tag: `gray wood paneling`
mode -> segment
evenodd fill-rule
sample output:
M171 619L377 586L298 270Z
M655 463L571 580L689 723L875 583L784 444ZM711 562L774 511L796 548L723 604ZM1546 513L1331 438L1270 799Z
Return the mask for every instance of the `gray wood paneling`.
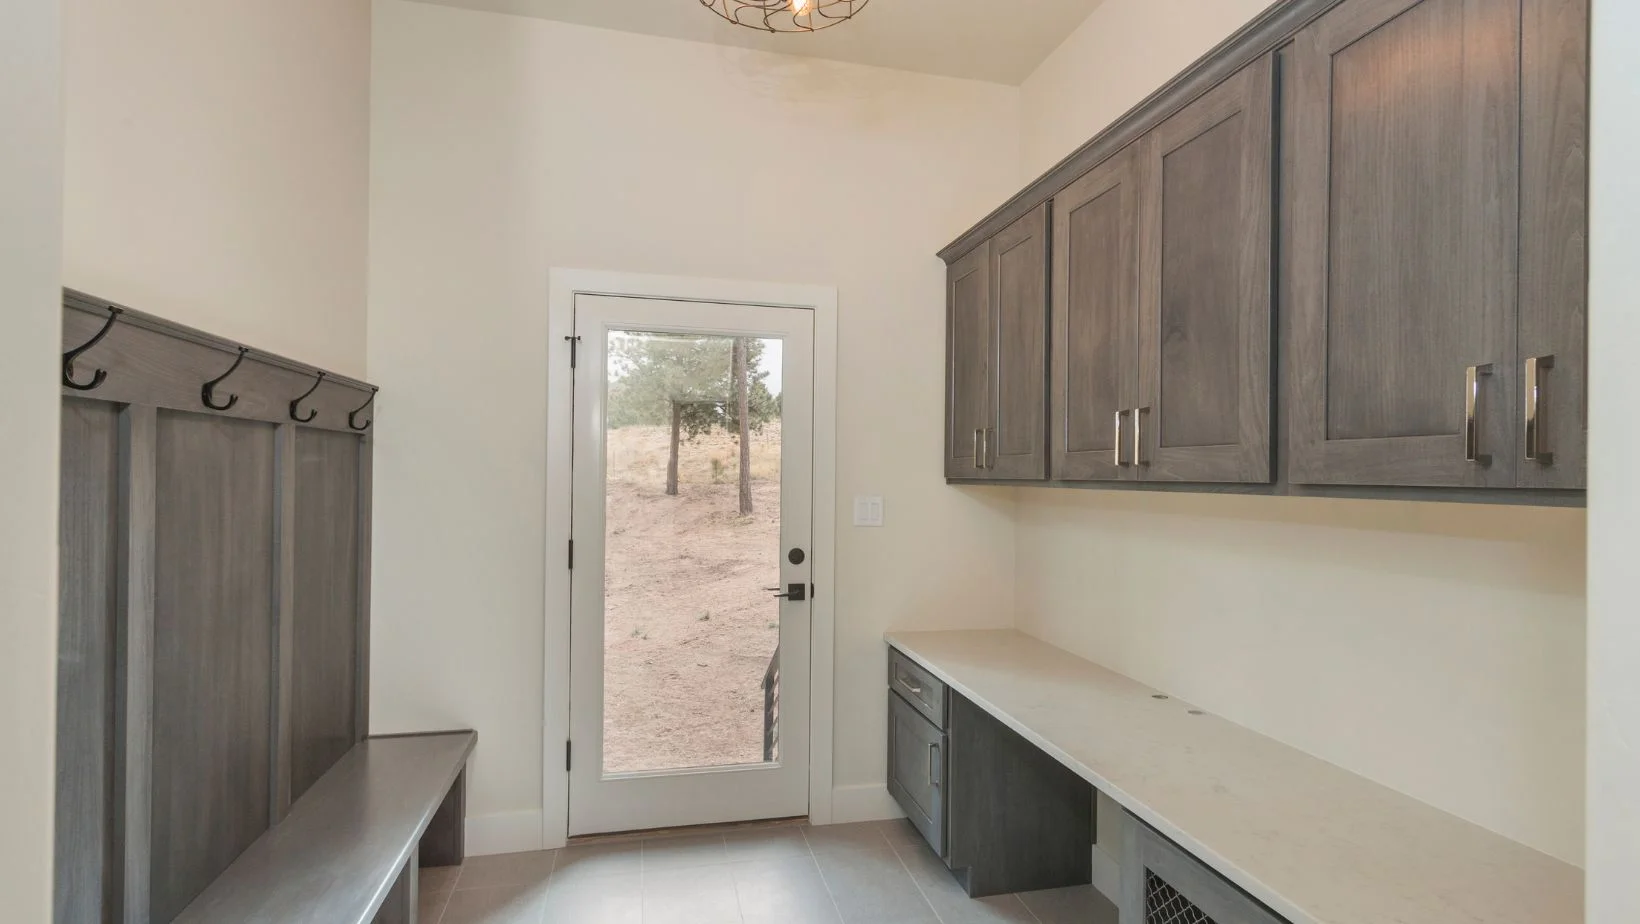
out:
M989 456L987 477L1039 481L1047 476L1047 399L1049 206L1044 204L998 234L992 242L995 306L992 390L993 414L984 449Z
M419 873L420 863L417 850L402 868L373 920L373 924L417 924L418 918Z
M1134 478L1129 431L1119 432L1116 415L1121 412L1123 428L1132 426L1126 412L1138 406L1137 385L1141 176L1146 166L1146 141L1140 139L1068 187L1053 200L1052 423L1049 439L1053 477L1063 480L1116 480Z
M923 836L937 855L943 857L947 855L947 803L944 786L947 770L947 750L945 733L915 710L898 693L890 691L888 695L887 785L890 793L905 811L910 822Z
M1149 912L1148 892L1154 878L1215 924L1286 924L1283 920L1184 851L1151 829L1141 820L1128 813L1123 826L1121 900L1119 904L1120 924L1161 924L1168 921L1200 921L1204 919L1157 900L1154 916Z
M294 742L293 700L294 694L296 614L298 602L296 596L297 506L297 426L287 423L278 426L275 437L274 481L275 487L275 518L274 539L275 561L273 618L275 622L273 663L274 705L270 799L270 815L275 825L285 817L298 794L293 792Z
M161 412L157 429L158 468L154 640L152 915L156 921L170 921L270 825L275 557L274 426L203 415Z
M371 621L371 590L373 499L373 437L368 434L362 437L359 449L358 548L357 621L355 718L354 723L356 740L362 741L369 735L370 645Z
M118 867L123 871L120 915L124 924L150 924L151 910L155 625L156 611L156 513L158 482L157 412L152 408L131 406L120 410L119 540L117 568L116 767L120 776L115 790L116 816L123 829L117 841Z
M60 924L91 924L115 921L119 905L116 840L120 831L116 809L116 625L119 515L118 498L120 455L119 408L105 403L71 399L63 402L61 418L60 557L57 699L54 920Z
M1506 487L1514 484L1516 348L1520 16L1517 8L1483 0L1350 0L1300 33L1294 47L1293 176L1292 302L1291 478L1296 482ZM1492 364L1481 383L1478 413L1480 448L1492 464L1465 461L1465 367Z
M464 768L451 785L419 842L417 863L424 867L448 867L461 865L465 859L466 781Z
M1523 5L1521 100L1521 202L1518 358L1553 356L1553 367L1541 375L1539 405L1543 447L1552 458L1517 462L1517 485L1531 488L1582 488L1586 486L1587 409L1587 294L1589 10L1588 0L1526 0Z
M354 435L298 428L295 437L295 604L293 612L292 753L292 796L297 799L357 741L355 675L358 639L360 438Z
M289 924L293 922L323 922L327 924L367 924L381 907L398 875L414 857L415 847L472 752L478 736L472 731L368 739L353 749L294 805L286 820L260 839L194 902L174 924Z
M1273 64L1269 57L1259 59L1162 124L1152 133L1140 263L1143 288L1139 352L1139 410L1133 423L1141 450L1137 465L1142 479L1205 482L1268 482L1271 478L1271 355L1274 322L1271 275L1273 212Z
M946 477L955 479L985 477L980 446L983 430L992 426L990 384L992 373L994 290L992 272L992 248L989 241L948 268L946 447Z

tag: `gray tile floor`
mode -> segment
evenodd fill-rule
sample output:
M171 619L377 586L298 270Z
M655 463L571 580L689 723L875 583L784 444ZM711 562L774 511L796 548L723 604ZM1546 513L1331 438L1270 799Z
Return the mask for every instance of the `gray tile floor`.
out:
M970 900L906 821L814 827L796 824L575 845L560 850L473 858L461 867L421 870L421 924L1116 924L1116 909L1090 886Z

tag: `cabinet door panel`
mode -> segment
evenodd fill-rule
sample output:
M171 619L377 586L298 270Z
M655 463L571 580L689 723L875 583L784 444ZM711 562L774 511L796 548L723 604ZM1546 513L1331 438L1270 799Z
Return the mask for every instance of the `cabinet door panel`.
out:
M946 856L945 830L946 808L944 794L947 760L945 734L915 711L895 693L890 692L888 698L888 784L891 794L906 812L908 818L939 856Z
M1141 268L1143 310L1139 347L1141 411L1134 424L1140 436L1139 477L1152 480L1220 482L1265 482L1270 480L1271 343L1272 339L1271 256L1272 251L1273 65L1267 57L1256 62L1159 126L1151 135Z
M984 442L983 453L989 455L987 477L1020 480L1043 479L1047 476L1046 424L1047 420L1048 210L1045 204L998 234L992 243L995 287L994 416L993 430Z
M1293 169L1292 312L1291 477L1296 482L1508 487L1514 480L1515 287L1518 213L1519 6L1479 0L1351 0L1298 34L1293 51ZM1468 461L1466 367L1490 365L1475 387L1476 461Z
M991 270L991 246L989 242L948 267L947 389L945 470L947 478L978 478L983 476L979 449L981 431L991 425L989 385L991 374L991 352L994 303Z
M1570 489L1586 487L1587 404L1586 383L1587 266L1588 0L1527 0L1522 38L1521 213L1518 370L1530 359L1539 359L1537 447L1523 447L1516 465L1519 487ZM1532 398L1523 381L1521 402L1528 406ZM1552 357L1552 365L1545 367L1541 358Z
M1059 480L1125 480L1135 477L1126 411L1136 407L1139 297L1139 210L1144 141L1131 145L1074 183L1054 198L1053 265L1053 370L1051 450L1053 476Z

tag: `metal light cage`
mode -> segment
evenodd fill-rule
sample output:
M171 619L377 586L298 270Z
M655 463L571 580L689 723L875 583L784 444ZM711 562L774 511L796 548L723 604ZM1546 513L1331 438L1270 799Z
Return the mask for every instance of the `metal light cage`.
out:
M869 0L808 0L801 13L797 11L799 0L700 0L701 4L728 21L742 26L772 33L794 33L815 32L851 19L868 5Z

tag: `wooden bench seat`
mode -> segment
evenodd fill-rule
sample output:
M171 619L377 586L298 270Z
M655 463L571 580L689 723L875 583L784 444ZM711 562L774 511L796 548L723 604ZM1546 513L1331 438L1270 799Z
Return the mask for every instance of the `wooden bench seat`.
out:
M465 764L477 740L473 731L371 738L355 746L293 805L288 817L256 841L176 919L176 924L363 924L411 921L416 898L416 870L419 865L451 865L461 862Z

